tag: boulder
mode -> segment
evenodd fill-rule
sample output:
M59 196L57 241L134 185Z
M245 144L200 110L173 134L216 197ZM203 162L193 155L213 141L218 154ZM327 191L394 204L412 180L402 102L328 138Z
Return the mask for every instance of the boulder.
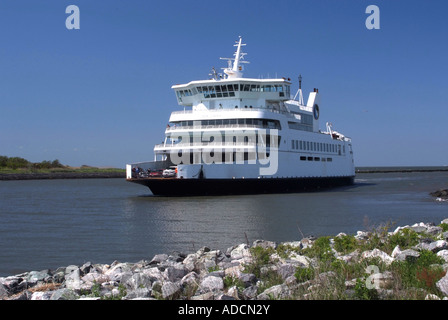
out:
M432 251L432 252L436 253L439 251L448 249L448 242L444 240L439 240L437 241L431 242L428 248L428 250Z
M3 299L7 298L10 294L9 290L8 290L7 286L6 286L0 282L0 300Z
M261 247L265 249L269 248L276 249L277 247L277 246L276 242L269 241L263 240L255 240L252 245L252 247Z
M44 270L40 271L30 271L26 279L29 284L34 284L38 282L46 282L46 280L51 279L51 277L50 270Z
M231 251L230 256L232 260L238 260L248 258L252 257L251 256L249 249L249 246L246 244L240 244Z
M151 290L147 288L139 288L132 290L128 291L125 297L123 298L126 300L136 299L143 298L149 298L151 295Z
M254 274L248 273L243 273L237 278L244 283L245 287L246 288L247 288L256 284L257 280L256 276Z
M63 288L53 291L52 296L51 294L50 300L75 300L79 298L79 297L73 290L66 288Z
M436 287L446 296L448 296L448 273L443 277L436 283Z
M152 286L152 278L148 275L144 273L135 273L130 276L124 283L125 287L129 289L134 291L140 288L151 288Z
M430 193L431 196L444 199L448 199L448 189L440 189L436 191Z
M297 266L290 263L284 263L286 264L282 264L277 267L277 273L283 278L281 279L285 279L289 277L294 275L296 271Z
M176 265L166 268L164 272L164 277L169 280L169 281L174 282L181 280L185 275L189 273L189 270L181 263L176 263Z
M220 277L212 276L208 276L203 279L200 284L200 289L205 292L215 292L223 289L224 287L223 279Z
M394 260L393 258L386 253L380 250L375 248L376 249L365 251L363 252L361 256L363 259L374 258L379 258L385 263L388 265L391 264Z
M436 255L440 257L446 261L444 262L447 262L448 264L448 250L445 249L443 250L438 251Z
M49 291L45 292L43 291L40 291L32 293L30 300L50 300L51 297L53 293L53 291Z
M284 284L278 284L280 285L275 285L267 289L262 293L257 296L257 300L270 300L275 299L273 300L283 299L288 297L290 292L289 291L288 287Z
M416 261L420 255L420 253L416 251L411 249L407 249L407 250L402 251L394 258L398 261L407 261L409 262Z
M244 299L249 300L253 299L257 297L258 287L255 285L253 285L248 287L243 290L242 295Z
M165 281L167 282L164 282L161 288L162 296L165 299L176 299L177 297L180 293L182 288L181 287L179 283L174 283L170 281Z
M80 290L83 283L80 276L81 273L79 268L78 268L74 270L69 274L65 276L65 285L67 289L74 290Z

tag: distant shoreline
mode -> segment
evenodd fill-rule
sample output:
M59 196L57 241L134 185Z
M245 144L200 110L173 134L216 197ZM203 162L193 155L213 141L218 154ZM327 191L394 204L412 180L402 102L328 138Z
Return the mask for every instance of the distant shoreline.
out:
M0 180L29 180L52 179L76 179L109 178L125 178L125 172L102 172L62 172L40 173L8 173L0 174Z
M355 173L400 173L421 172L444 172L448 171L448 166L435 166L431 167L427 166L429 167L358 167L355 169Z
M109 171L104 169L93 170L88 172L84 171L78 172L76 170L65 172L61 171L51 172L28 172L6 173L0 173L0 180L28 180L51 179L76 179L109 178L125 178L126 174L124 169L117 169ZM448 172L448 167L444 166L445 167L358 167L354 170L356 174L376 173L400 173L423 172Z

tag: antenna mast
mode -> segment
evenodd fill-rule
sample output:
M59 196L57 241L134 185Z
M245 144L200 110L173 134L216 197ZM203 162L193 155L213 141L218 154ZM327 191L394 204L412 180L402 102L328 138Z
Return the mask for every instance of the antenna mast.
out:
M299 82L299 88L295 96L294 95L294 99L295 101L298 94L299 96L299 101L298 99L299 104L303 105L304 104L302 90L302 78L301 73L298 78Z
M239 64L246 63L250 63L247 61L241 61L245 58L243 57L247 54L241 51L241 47L247 45L242 43L242 38L240 35L239 39L234 46L236 46L237 50L234 55L235 58L219 58L224 60L228 60L228 66L227 68L223 68L225 73L227 74L227 78L240 78L242 77L242 73L243 67ZM232 63L232 59L233 61L233 66Z

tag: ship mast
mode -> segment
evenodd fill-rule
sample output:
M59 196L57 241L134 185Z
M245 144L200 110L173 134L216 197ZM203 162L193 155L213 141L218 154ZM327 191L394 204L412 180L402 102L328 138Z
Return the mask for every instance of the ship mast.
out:
M236 46L237 50L234 55L235 58L219 58L224 60L228 60L228 67L223 69L229 79L236 78L241 78L243 73L242 74L243 69L241 65L239 64L246 63L250 63L247 61L241 61L245 58L243 57L247 54L241 51L241 47L247 45L242 43L242 38L240 35L239 39L234 46ZM233 66L232 63L232 59L233 61Z
M299 88L295 96L294 95L294 99L295 101L298 94L299 96L299 101L298 99L299 104L303 105L304 104L302 90L301 86L302 82L302 77L303 76L299 75Z

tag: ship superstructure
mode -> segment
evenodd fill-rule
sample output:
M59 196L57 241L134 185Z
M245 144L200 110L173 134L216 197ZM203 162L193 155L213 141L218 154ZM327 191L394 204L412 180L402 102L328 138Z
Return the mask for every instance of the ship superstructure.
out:
M213 68L210 79L172 86L179 104L184 110L172 112L166 129L164 143L154 146L154 161L127 164L127 179L149 187L154 195L190 195L291 192L351 184L355 174L351 139L333 130L330 123L326 123L326 131L319 130L320 100L318 89L313 89L304 105L300 76L298 92L291 97L291 80L287 78L257 79L243 77L245 54L242 50L244 46L241 36L235 44L237 48L233 58L222 58L229 62L222 75ZM167 176L153 173L170 167L174 168L174 174Z

